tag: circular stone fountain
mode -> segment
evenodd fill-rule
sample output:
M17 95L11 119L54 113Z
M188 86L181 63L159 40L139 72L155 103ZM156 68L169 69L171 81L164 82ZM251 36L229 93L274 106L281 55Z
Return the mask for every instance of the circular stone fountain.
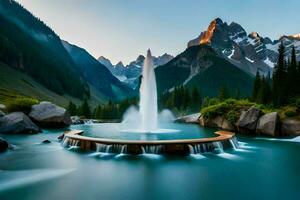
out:
M145 153L160 154L193 154L217 151L220 152L227 148L236 148L238 143L235 137L234 133L224 131L212 132L209 134L205 134L205 129L200 130L190 125L169 125L172 123L164 123L171 120L171 112L165 110L159 114L157 110L157 92L154 67L150 50L148 50L144 63L142 75L142 80L140 90L140 101L139 110L130 107L124 115L124 119L122 123L98 124L82 126L82 130L72 130L64 133L63 146L74 146L79 147L84 150L90 150L99 152L137 154Z

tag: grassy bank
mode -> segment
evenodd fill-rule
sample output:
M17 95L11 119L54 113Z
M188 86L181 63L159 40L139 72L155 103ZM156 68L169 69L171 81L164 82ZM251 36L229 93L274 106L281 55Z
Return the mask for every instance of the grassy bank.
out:
M205 119L211 119L218 116L222 116L232 123L235 123L238 119L242 111L244 111L248 109L253 106L254 106L260 109L265 115L265 113L274 112L278 112L279 115L281 119L290 118L298 118L300 121L300 99L296 100L295 102L285 106L279 107L273 107L272 105L268 105L258 104L250 101L246 99L239 100L233 99L229 99L222 101L220 99L215 98L208 100L208 102L202 105L201 113Z

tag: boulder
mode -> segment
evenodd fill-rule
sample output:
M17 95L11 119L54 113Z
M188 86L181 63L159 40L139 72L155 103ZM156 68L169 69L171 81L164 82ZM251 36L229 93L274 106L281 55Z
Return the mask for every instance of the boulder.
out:
M247 110L247 111L242 112L242 113L237 123L236 124L237 127L240 132L249 133L253 133L255 132L258 120L262 113L260 109L254 107L252 107Z
M233 124L226 119L224 117L221 128L224 130L233 131L235 130L235 128Z
M278 132L279 117L277 112L270 112L272 113L268 113L260 117L257 124L257 128L256 129L257 133L272 136L278 136L279 130Z
M37 133L41 131L39 127L32 122L29 117L27 117L24 113L20 112L14 112L0 118L0 133L7 134L30 134Z
M286 119L282 121L281 129L282 135L300 135L300 121L295 119Z
M80 119L80 117L78 116L72 116L71 118L72 124L76 125L77 124L84 124L84 120Z
M0 110L0 117L2 117L6 114L5 113Z
M225 117L221 116L218 116L214 118L210 119L205 119L202 115L199 120L201 126L205 127L214 128L218 128L220 129L232 131L236 129L234 127Z
M176 119L175 122L182 123L194 123L199 124L200 113L196 113L194 114L183 116L181 117Z
M31 118L39 125L43 127L53 128L69 126L72 122L69 113L63 108L49 102L41 102L40 104L34 105L33 105L30 113L29 114L30 118Z
M6 151L9 147L9 146L8 142L1 138L0 139L0 152L2 152Z
M65 135L64 133L63 133L56 138L59 140L63 140L63 139Z
M52 142L49 140L45 140L41 142L44 144L48 144Z

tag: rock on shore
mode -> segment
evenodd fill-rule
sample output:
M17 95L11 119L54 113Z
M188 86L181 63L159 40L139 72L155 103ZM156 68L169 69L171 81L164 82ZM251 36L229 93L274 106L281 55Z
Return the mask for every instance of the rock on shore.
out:
M240 132L249 133L255 133L256 129L257 123L262 113L261 110L255 107L251 107L246 111L242 112L238 121L236 124L237 127Z
M257 133L272 136L278 136L279 134L279 117L277 113L278 112L270 112L272 113L268 113L259 118L256 129Z
M193 114L180 117L175 120L175 122L182 123L194 123L198 124L199 123L200 113L197 113Z
M30 120L30 118L23 113L21 112L14 112L7 115L0 117L0 133L7 134L30 134L37 133L41 131L41 129Z
M222 116L218 116L212 119L208 120L201 116L199 122L200 120L200 125L204 127L217 128L219 128L225 130L231 131L235 130L235 128L226 118Z
M41 102L40 104L34 105L33 104L32 109L30 113L29 112L29 117L33 119L37 124L43 127L52 127L50 128L58 127L63 127L68 126L73 123L72 122L69 113L63 108L49 102Z
M6 151L9 147L9 146L8 142L1 138L0 139L0 153Z
M2 117L6 114L5 113L0 110L0 117Z
M80 117L78 116L71 116L72 125L73 124L75 125L80 124L84 124L85 123L84 120L80 119Z
M281 131L283 135L300 135L300 122L299 120L291 119L286 119L282 121Z

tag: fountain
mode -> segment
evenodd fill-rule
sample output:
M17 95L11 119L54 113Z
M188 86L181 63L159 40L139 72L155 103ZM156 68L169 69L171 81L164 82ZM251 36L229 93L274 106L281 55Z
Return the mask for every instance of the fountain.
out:
M142 121L142 130L145 132L149 132L153 131L157 129L157 120L158 116L157 107L157 91L155 75L154 70L154 66L150 49L147 51L147 55L144 61L144 64L142 74L142 78L140 90L140 113Z
M133 154L196 154L210 152L215 152L222 153L224 149L229 148L235 149L239 146L234 133L223 131L215 132L208 129L204 129L197 125L179 124L173 123L174 117L171 111L167 110L158 113L156 80L151 52L149 48L145 59L142 72L142 77L140 89L140 98L139 109L133 106L128 109L124 114L122 123L92 124L81 125L80 128L83 131L74 130L65 134L63 145L67 147L70 146L74 149L92 150L100 153Z
M172 122L175 118L170 110L165 109L160 113L158 115L157 96L157 91L153 60L150 49L148 49L147 54L145 58L143 66L141 83L140 90L140 94L139 111L134 107L130 107L125 113L123 117L123 122L125 125L128 124L131 126L124 129L119 130L123 132L142 133L154 133L152 134L161 133L167 133L178 132L178 130L172 129L163 129L158 126L158 118L162 122Z

